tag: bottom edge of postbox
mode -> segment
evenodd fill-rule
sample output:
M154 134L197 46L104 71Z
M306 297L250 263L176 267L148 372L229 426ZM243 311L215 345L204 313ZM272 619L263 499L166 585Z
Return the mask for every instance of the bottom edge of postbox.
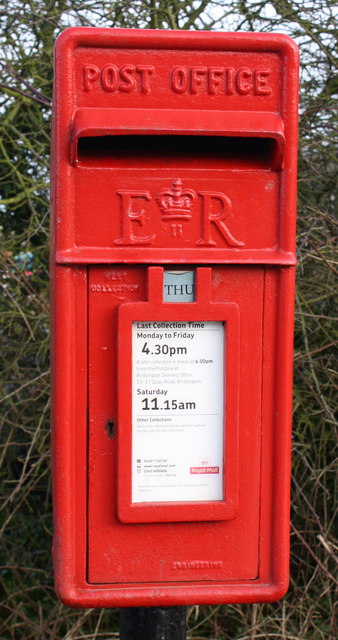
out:
M59 598L66 605L74 608L111 607L134 607L171 606L201 604L202 605L272 602L279 600L286 594L289 585L288 581L274 582L264 582L255 579L254 581L224 585L219 584L209 585L203 584L197 585L187 583L183 585L161 584L161 583L145 585L119 585L87 584L80 587L73 585L56 585L56 591Z

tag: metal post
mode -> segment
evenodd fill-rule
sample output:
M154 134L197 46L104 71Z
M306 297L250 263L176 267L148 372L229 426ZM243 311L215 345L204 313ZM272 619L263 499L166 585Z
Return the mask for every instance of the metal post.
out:
M176 607L151 607L147 608L143 607L127 608L120 609L120 640L186 640L186 606L178 606Z

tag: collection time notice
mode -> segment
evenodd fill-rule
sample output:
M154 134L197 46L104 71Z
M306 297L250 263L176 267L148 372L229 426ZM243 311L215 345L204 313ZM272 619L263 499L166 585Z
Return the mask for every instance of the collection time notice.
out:
M224 391L225 387L224 350L226 328L223 322L134 321L132 328L132 497L133 503L148 502L207 501L223 499L223 472L225 408Z

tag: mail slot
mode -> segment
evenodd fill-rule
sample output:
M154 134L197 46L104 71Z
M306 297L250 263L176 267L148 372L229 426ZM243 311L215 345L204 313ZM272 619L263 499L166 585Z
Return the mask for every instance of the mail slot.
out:
M54 528L53 554L57 594L66 604L78 607L140 606L253 602L277 600L287 591L289 567L289 507L296 180L298 58L296 45L284 35L71 28L59 37L56 44L52 149L52 245L51 249L52 315L52 429Z

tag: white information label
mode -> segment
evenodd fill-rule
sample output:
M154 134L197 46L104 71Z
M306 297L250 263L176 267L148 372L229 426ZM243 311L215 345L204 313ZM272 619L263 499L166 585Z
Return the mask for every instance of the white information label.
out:
M206 501L223 499L223 460L225 388L224 354L225 326L223 322L211 322L142 321L133 323L132 335L133 370L132 385L132 503L148 502Z

